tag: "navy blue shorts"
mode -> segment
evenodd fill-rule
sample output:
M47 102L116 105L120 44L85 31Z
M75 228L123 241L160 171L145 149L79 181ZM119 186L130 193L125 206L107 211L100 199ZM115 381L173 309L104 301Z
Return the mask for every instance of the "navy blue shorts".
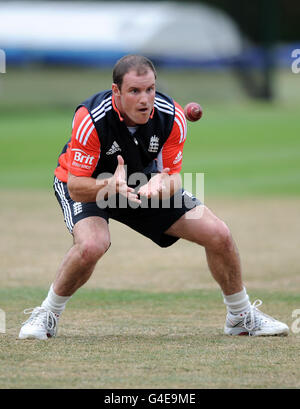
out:
M74 202L71 198L68 191L67 184L54 177L54 188L55 194L63 212L66 225L70 233L72 233L74 225L79 221L87 217L96 216L104 218L108 224L110 218L120 222L126 225L154 242L161 247L169 247L179 239L163 233L170 227L183 215L193 208L202 203L192 195L184 190L178 191L169 201L158 201L155 203L148 201L141 205L135 208L128 206L125 208L100 208L95 201L87 203L81 202Z

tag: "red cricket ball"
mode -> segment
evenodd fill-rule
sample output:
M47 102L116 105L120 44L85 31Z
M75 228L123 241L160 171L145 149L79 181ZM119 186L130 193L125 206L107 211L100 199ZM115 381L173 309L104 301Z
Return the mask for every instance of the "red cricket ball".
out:
M184 108L184 112L186 119L192 122L194 122L198 120L202 117L202 113L203 113L201 106L198 103L194 102L189 102Z

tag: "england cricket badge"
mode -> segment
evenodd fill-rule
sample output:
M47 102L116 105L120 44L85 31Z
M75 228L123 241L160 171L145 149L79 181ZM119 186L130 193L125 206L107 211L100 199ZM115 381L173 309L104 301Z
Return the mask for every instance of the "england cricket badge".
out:
M151 136L148 150L150 152L154 152L154 153L158 152L159 146L159 137L155 136L157 135L152 135L154 136Z

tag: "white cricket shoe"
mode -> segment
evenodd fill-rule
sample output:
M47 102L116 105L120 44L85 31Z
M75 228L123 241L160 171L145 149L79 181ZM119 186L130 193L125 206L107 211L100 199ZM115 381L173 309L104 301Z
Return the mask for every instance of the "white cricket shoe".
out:
M262 300L256 300L251 306L249 311L243 314L235 315L228 312L224 329L224 333L228 335L238 335L261 336L273 336L278 335L285 336L289 334L289 329L287 325L261 312L257 307L262 304Z
M32 339L47 340L48 338L55 337L57 333L57 329L59 316L51 311L47 310L42 307L33 308L24 310L24 314L32 314L27 321L23 323L19 335L19 339Z

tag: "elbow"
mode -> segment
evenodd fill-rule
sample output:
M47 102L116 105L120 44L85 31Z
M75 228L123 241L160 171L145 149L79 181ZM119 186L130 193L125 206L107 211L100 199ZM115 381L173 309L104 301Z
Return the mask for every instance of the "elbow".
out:
M69 178L68 183L67 181L67 186L69 194L71 198L74 202L79 202L80 200L80 198L77 190L76 187L73 182L72 179Z

